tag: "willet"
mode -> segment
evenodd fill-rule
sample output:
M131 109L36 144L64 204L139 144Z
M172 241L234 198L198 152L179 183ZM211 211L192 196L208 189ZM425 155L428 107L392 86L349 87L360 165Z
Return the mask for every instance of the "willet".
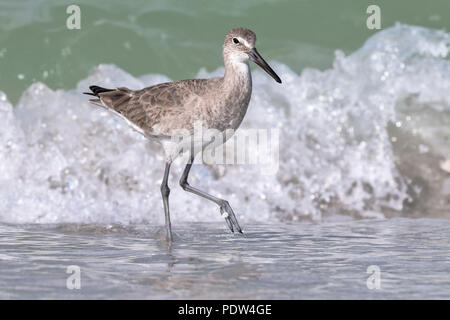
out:
M251 30L243 28L234 28L227 33L223 45L223 53L225 68L225 76L208 79L193 79L164 83L138 90L133 90L123 87L115 89L108 89L97 86L90 86L91 93L85 93L99 98L88 100L92 103L103 107L117 114L123 118L136 130L145 136L156 140L163 145L165 152L165 169L161 187L165 216L165 223L168 241L172 241L172 237L169 207L169 195L168 178L171 164L185 147L171 138L178 129L185 129L193 138L194 134L194 123L200 121L204 127L218 130L225 133L238 128L242 121L247 109L250 100L252 88L252 80L249 65L249 60L254 61L280 84L281 80L258 52L255 47L256 36ZM228 201L216 197L189 185L188 176L194 159L197 153L216 143L201 141L200 148L190 149L189 160L180 180L180 185L184 190L205 198L217 204L231 231L243 232Z

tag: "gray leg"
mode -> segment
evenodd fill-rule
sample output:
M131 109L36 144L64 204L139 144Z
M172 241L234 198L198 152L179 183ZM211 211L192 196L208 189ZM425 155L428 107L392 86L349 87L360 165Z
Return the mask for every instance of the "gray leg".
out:
M170 215L169 208L169 198L170 190L168 186L168 179L171 163L172 162L167 162L165 168L164 176L162 182L161 187L161 191L164 207L165 217L165 221L167 240L171 243L173 239L171 229Z
M190 163L187 164L180 180L180 186L186 191L190 192L214 202L220 207L220 211L222 215L225 219L230 230L234 233L234 227L238 232L242 233L241 227L240 227L233 211L231 207L227 201L213 196L194 187L190 186L187 181L190 170L192 166L193 159L191 159Z

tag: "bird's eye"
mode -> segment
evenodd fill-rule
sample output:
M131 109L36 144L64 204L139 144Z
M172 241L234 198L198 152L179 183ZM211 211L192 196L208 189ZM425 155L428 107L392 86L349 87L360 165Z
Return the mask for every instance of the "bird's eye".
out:
M239 40L237 38L233 38L233 42L236 44L239 44Z

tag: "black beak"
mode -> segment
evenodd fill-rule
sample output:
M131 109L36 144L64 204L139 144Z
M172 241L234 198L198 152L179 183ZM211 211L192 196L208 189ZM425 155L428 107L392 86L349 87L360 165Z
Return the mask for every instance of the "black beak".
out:
M265 60L262 57L255 48L252 48L248 54L251 60L257 64L270 75L274 78L276 82L281 83L282 83L281 79L278 76Z

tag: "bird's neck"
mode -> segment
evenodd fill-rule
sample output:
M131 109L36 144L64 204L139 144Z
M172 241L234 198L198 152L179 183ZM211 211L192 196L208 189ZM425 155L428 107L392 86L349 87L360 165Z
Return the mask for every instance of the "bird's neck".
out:
M251 82L252 84L251 74L249 66L248 61L243 61L225 60L225 65L224 86L227 91L241 90L246 91L251 90Z
M250 100L252 89L252 82L250 70L248 62L240 62L225 60L225 74L222 80L222 94L219 100L220 120L221 130L228 129L237 129L242 121L247 109Z

